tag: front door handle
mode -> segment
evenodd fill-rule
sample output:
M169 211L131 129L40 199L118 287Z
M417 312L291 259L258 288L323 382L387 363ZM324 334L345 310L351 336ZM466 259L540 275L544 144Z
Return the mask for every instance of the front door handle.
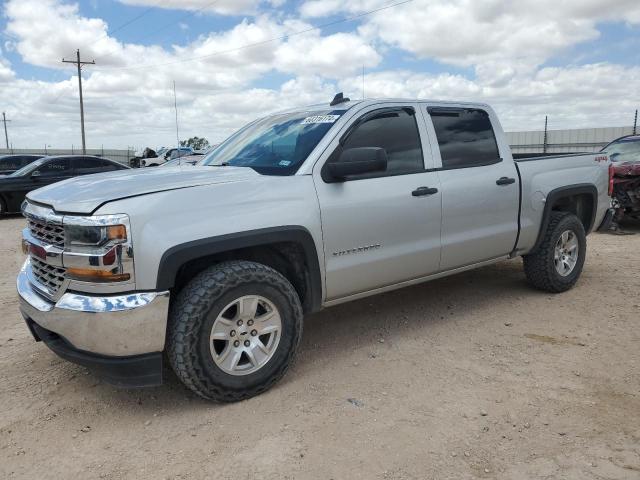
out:
M500 179L496 180L496 184L499 185L507 185L515 183L515 178L505 177L501 177Z
M416 197L419 196L423 196L436 194L439 190L437 188L433 188L422 186L423 187L418 187L416 190L412 191L412 196Z

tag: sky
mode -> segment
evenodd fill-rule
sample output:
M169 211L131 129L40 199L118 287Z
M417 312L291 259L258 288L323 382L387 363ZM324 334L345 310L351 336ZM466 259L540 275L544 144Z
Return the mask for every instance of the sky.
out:
M550 129L621 126L632 125L635 108L640 108L640 0L305 0L298 2L287 0L6 0L0 3L0 110L7 113L10 142L14 148L72 147L81 144L77 70L61 59L74 59L78 48L83 60L96 60L82 69L87 148L116 148L176 145L176 132L173 87L175 81L180 140L199 135L216 144L248 122L277 110L327 102L339 91L353 98L395 97L488 102L496 109L506 131L541 130L548 114Z

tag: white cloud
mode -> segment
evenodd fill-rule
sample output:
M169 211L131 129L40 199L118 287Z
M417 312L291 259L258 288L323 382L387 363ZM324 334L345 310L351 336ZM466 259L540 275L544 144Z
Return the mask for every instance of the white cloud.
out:
M122 65L125 54L132 54L135 61L144 50L132 48L127 52L121 43L107 35L107 23L98 18L88 18L80 16L77 4L62 3L57 0L9 0L5 6L5 15L7 19L6 31L15 39L13 43L25 62L39 66L54 68L62 68L61 58L73 56L78 46L82 46L82 56L88 58L102 57L104 63L115 65ZM161 49L155 49L155 56L161 54ZM154 49L147 49L144 53L149 55Z
M167 9L176 9L194 11L208 13L208 12L226 15L232 15L256 13L262 0L167 0L118 0L122 3L130 5L145 6L149 6ZM268 4L273 2L264 2Z
M541 124L546 113L555 127L578 127L628 124L640 93L640 67L604 64L542 68L540 63L575 43L598 36L597 21L623 19L628 23L640 22L640 5L620 0L569 0L552 8L550 0L511 2L492 0L473 2L466 0L415 2L360 18L361 26L350 32L326 33L313 29L310 22L289 16L256 13L224 31L205 33L189 43L166 48L121 42L109 35L106 21L82 16L77 6L61 0L8 0L4 8L11 45L26 63L56 69L57 81L36 81L19 78L19 69L0 54L0 103L12 119L11 138L16 146L78 145L79 131L77 84L74 67L60 63L62 56L72 56L79 44L83 58L95 58L97 65L87 67L83 73L88 145L93 146L160 145L174 142L173 79L177 83L180 129L184 137L199 135L218 142L235 129L258 116L292 106L329 101L340 89L353 98L361 96L361 66L370 71L380 67L390 45L399 48L402 56L435 59L469 67L474 74L429 74L409 70L377 71L366 75L366 96L412 97L487 101L495 106L508 129L531 129ZM389 4L389 0L307 1L299 10L307 18L338 14L353 15ZM265 76L275 72L286 78L270 88L255 87ZM234 3L237 7L262 9L257 0ZM180 3L183 8L199 8L207 2Z
M389 71L372 73L365 76L365 95L370 98L383 97L436 99L441 100L481 101L491 104L498 112L505 127L510 130L535 129L543 124L545 114L549 116L555 128L577 128L582 127L628 125L632 123L632 114L640 97L640 68L601 63L562 68L544 68L527 77L512 77L508 81L497 85L477 79L470 80L460 75L441 74L434 75L403 71ZM359 99L362 86L362 77L354 76L339 83L340 88Z
M368 39L377 39L423 58L434 58L446 63L463 66L471 66L483 63L508 62L516 61L524 68L539 65L552 55L575 44L598 37L597 22L608 21L621 21L635 24L640 23L640 3L636 0L520 0L415 0L408 3L385 9L364 18L360 31ZM387 0L359 0L347 2L335 0L309 0L299 8L302 16L317 17L340 13L354 15L391 5Z
M3 55L2 49L0 49L0 84L8 81L14 78L15 74L11 68L9 61L4 58Z
M403 0L398 0L395 2L387 0L352 0L348 1L338 0L307 0L300 5L299 10L302 17L324 17L343 12L353 14L357 14L394 4Z
M279 45L275 52L275 64L278 69L288 73L312 75L316 74L331 78L340 78L360 70L364 66L369 68L378 65L382 59L379 53L359 36L351 33L338 33L326 36L321 36L320 32L316 30L302 36L293 37L286 42ZM295 29L301 31L305 27Z

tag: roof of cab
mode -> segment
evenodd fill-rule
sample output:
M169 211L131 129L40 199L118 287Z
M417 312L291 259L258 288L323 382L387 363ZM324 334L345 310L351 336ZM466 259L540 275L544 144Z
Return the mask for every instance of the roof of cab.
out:
M333 106L328 102L323 103L284 109L273 114L284 114L305 111L309 112L314 111L346 111L358 105L365 106L383 103L416 103L414 102L426 103L444 106L464 106L489 108L488 104L480 102L454 101L448 101L427 99L393 98L369 98L371 99L348 100Z

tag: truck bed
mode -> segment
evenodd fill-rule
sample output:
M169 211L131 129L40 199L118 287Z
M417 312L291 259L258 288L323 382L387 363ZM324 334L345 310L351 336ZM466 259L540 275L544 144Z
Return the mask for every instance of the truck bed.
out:
M590 155L595 154L592 152L572 152L570 153L545 153L523 154L512 154L514 161L519 162L541 160L552 158L559 158L575 156Z
M608 185L608 160L604 162L602 153L585 153L583 154L573 154L520 158L515 161L521 183L520 233L517 244L516 252L525 253L529 251L535 246L541 226L542 219L546 201L553 193L555 189L568 187L574 189L577 195L584 195L586 190L592 190L597 199L597 207L595 212L584 213L591 218L591 224L601 221L610 205L607 189L596 190L592 185ZM596 228L597 224L591 227Z

